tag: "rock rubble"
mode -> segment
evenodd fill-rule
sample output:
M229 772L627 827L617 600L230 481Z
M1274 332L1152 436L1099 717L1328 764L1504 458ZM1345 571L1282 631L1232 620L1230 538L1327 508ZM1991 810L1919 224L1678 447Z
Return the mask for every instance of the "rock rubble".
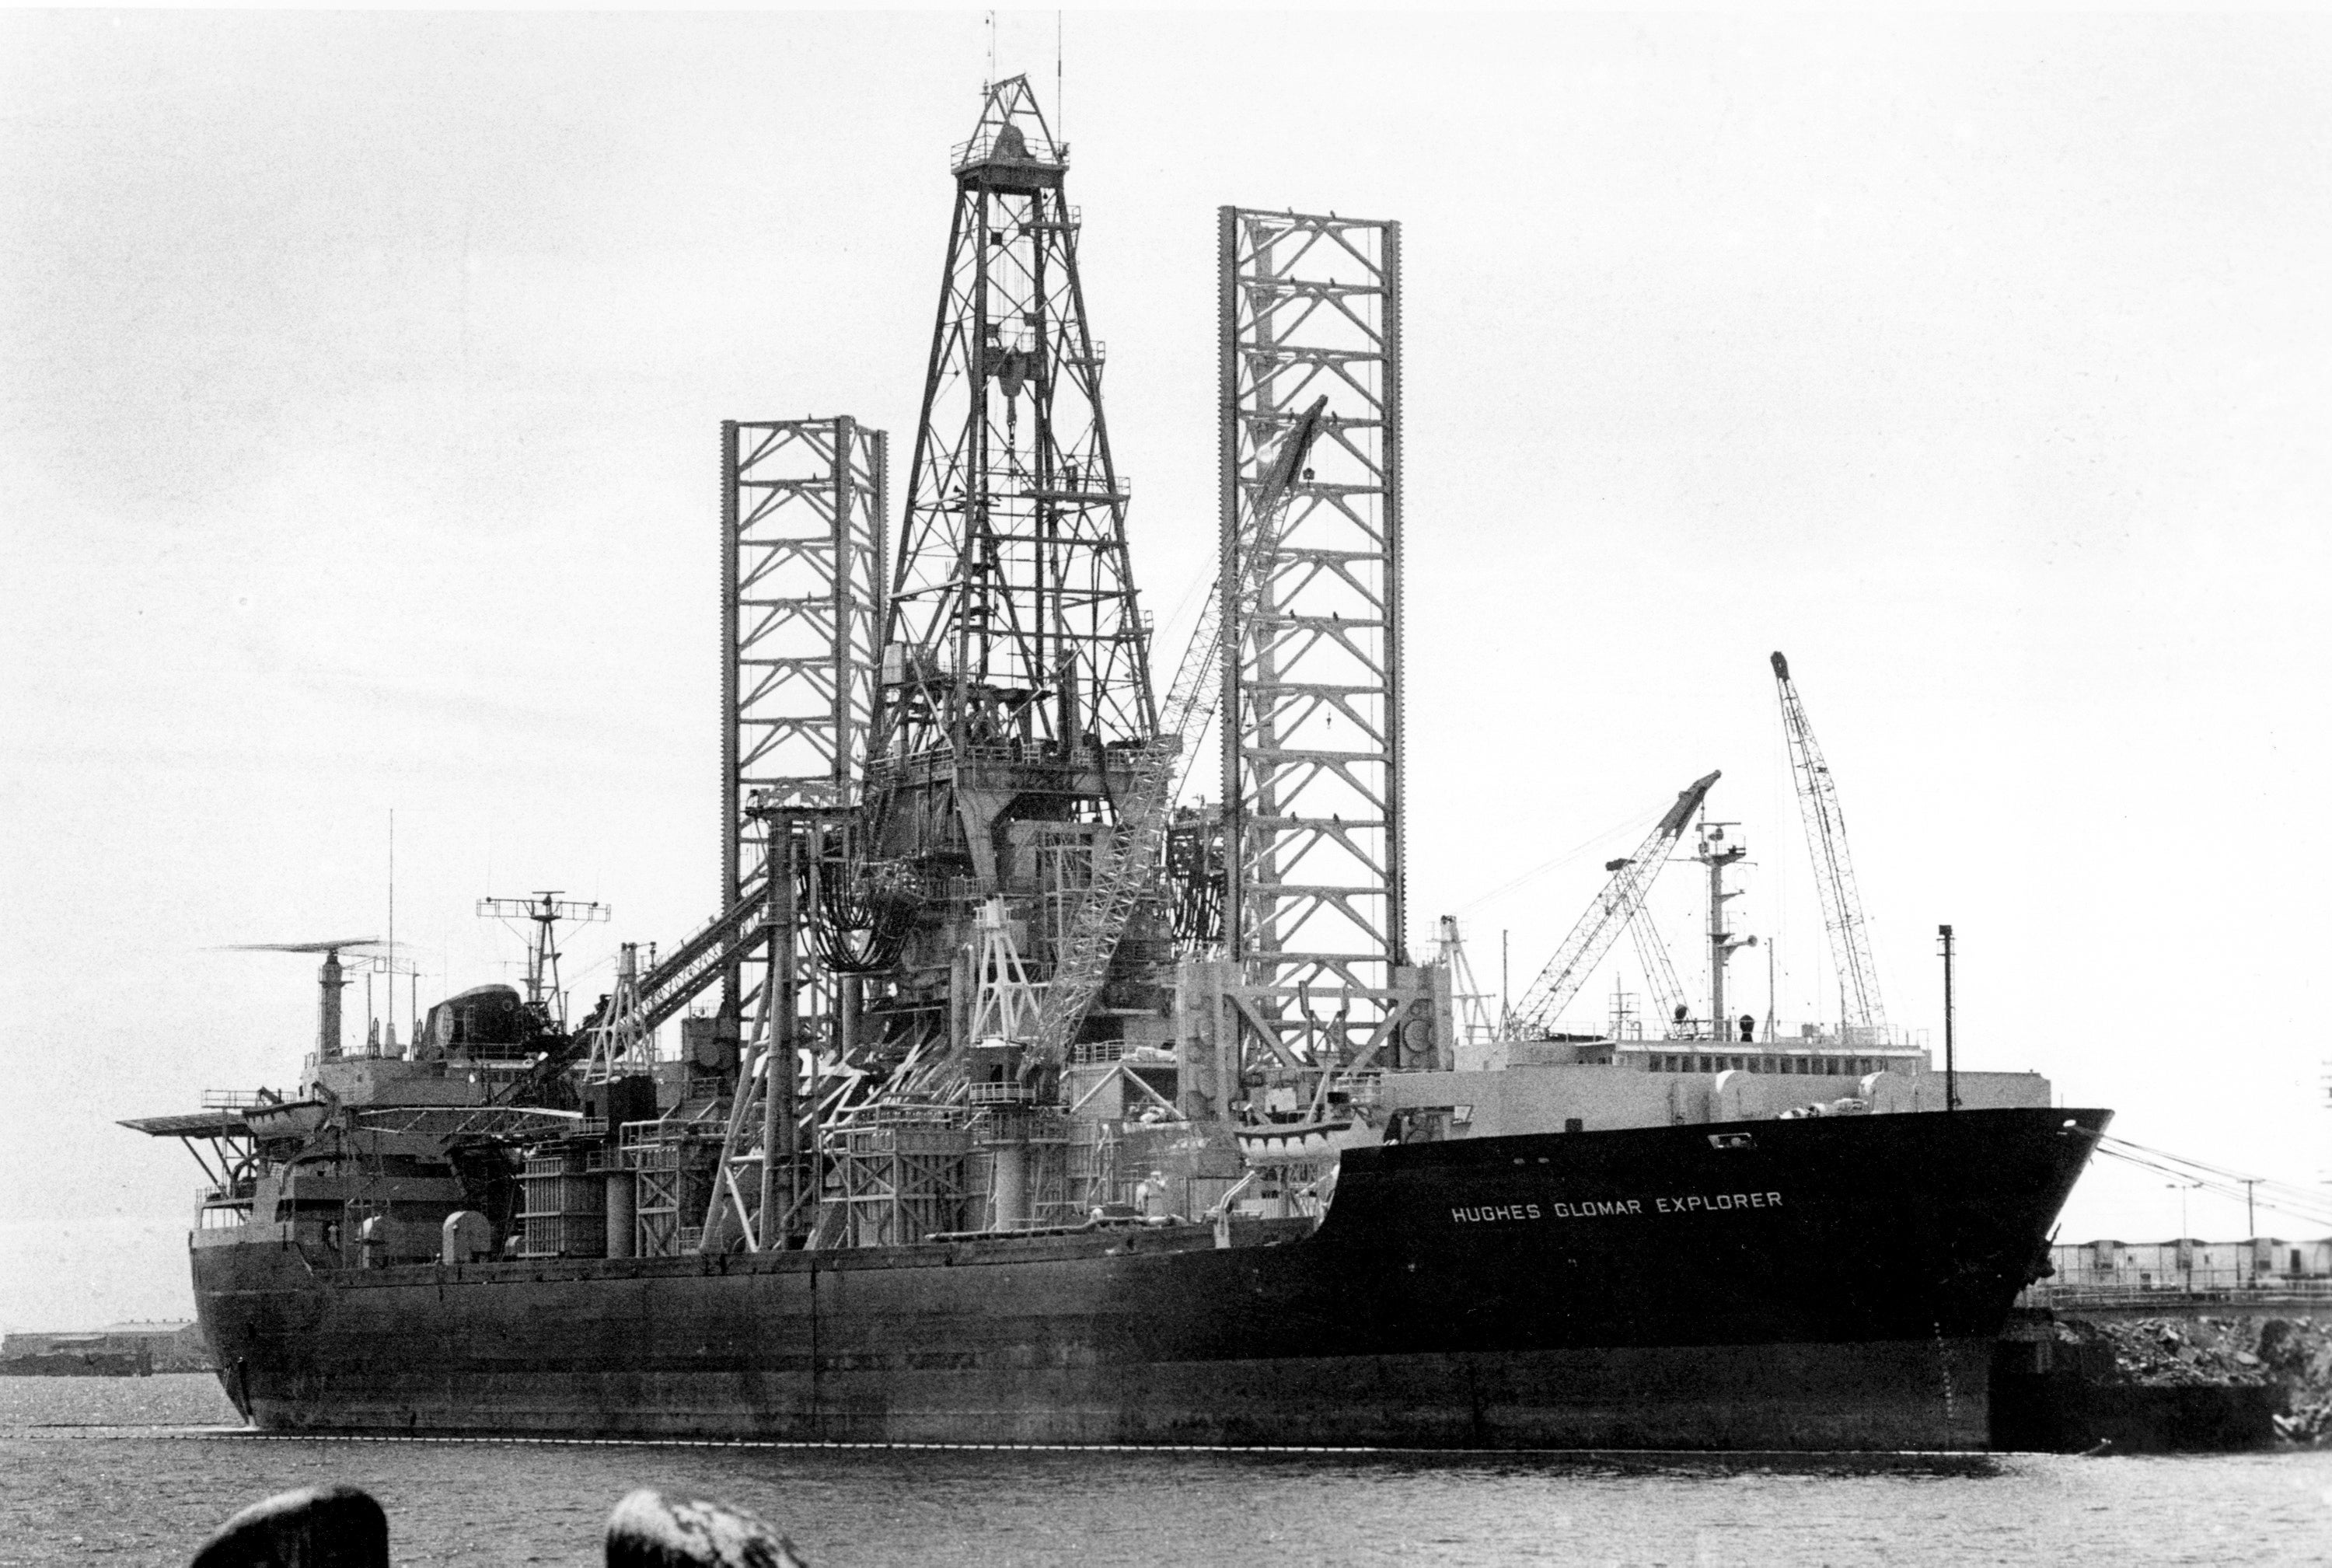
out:
M2149 1386L2279 1385L2285 1391L2288 1413L2275 1418L2278 1431L2289 1441L2312 1445L2332 1443L2332 1324L2308 1318L2207 1317L2114 1320L2061 1317L2054 1328L2060 1343L2088 1347L2091 1356L2111 1355L2117 1382Z

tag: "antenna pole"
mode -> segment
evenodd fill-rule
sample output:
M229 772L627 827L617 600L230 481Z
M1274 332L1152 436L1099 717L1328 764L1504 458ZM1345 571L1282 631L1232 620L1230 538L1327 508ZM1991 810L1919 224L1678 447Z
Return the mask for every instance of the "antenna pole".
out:
M1953 925L1946 923L1938 926L1939 948L1944 966L1944 1009L1947 1111L1955 1111L1959 1105L1956 1084L1954 999L1954 937Z
M1778 1037L1775 996L1775 977L1778 942L1769 939L1767 946L1768 964L1768 1005L1765 1022L1765 1039L1768 1044L1775 1042Z
M395 910L394 808L388 810L387 835L387 948L391 965L388 982L386 988L387 1034L389 1043L395 1043L394 1009Z
M557 890L539 890L532 899L482 898L477 910L481 918L525 919L535 923L538 933L530 944L527 979L529 1005L542 1020L561 1030L565 1028L564 997L560 990L558 949L553 927L561 920L587 923L608 920L609 907L597 902L583 903L559 899Z

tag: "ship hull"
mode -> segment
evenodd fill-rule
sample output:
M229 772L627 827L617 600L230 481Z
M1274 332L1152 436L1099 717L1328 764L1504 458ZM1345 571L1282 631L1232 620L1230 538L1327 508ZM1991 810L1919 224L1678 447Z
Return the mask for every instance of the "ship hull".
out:
M340 1270L321 1268L288 1242L196 1246L197 1302L230 1396L267 1429L711 1438L786 1441L1467 1448L1969 1448L1985 1445L1990 1345L2106 1119L2105 1113L2012 1110L1492 1138L1349 1152L1324 1222L1241 1224L1224 1238L1204 1226L823 1253Z

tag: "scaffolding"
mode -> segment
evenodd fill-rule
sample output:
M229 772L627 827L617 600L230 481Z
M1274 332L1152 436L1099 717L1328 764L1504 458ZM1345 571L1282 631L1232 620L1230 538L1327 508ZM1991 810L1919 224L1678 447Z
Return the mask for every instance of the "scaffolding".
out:
M892 1246L919 1242L931 1234L963 1229L966 1224L968 1165L972 1141L961 1110L946 1106L888 1107L859 1123L833 1130L827 1142L831 1171L815 1245L849 1247Z
M724 1123L715 1102L704 1101L680 1107L662 1119L626 1123L620 1130L619 1161L634 1176L635 1255L645 1257L679 1256L699 1250L702 1235L702 1220L719 1177Z

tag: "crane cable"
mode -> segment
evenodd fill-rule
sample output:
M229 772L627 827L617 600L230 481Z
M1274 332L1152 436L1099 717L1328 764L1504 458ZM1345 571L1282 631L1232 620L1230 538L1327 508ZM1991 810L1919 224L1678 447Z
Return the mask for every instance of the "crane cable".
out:
M2098 1152L2121 1162L2233 1200L2255 1203L2257 1207L2317 1224L2332 1226L2332 1192L2244 1174L2107 1134L2098 1138Z

